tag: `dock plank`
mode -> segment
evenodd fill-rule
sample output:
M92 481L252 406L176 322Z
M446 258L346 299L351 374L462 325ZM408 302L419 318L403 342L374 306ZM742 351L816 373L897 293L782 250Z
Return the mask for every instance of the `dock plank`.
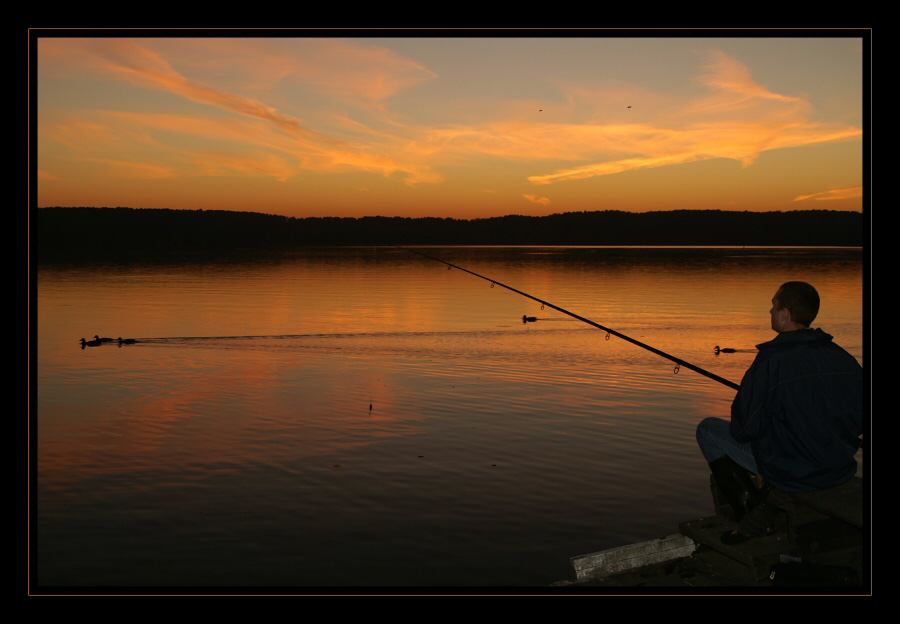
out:
M580 581L608 576L629 570L690 555L696 549L696 544L684 534L674 534L667 537L610 549L570 559L576 574L576 580Z
M859 477L853 477L848 481L838 486L824 490L791 494L787 496L798 505L804 505L820 513L842 521L861 529L863 527L864 495L863 480Z
M771 567L780 561L780 556L790 551L791 546L786 532L777 532L769 536L757 537L738 544L724 544L721 540L721 536L724 532L734 530L738 525L733 521L717 516L713 516L684 522L679 525L680 532L689 537L697 543L702 544L745 566L752 582L758 582L768 578Z

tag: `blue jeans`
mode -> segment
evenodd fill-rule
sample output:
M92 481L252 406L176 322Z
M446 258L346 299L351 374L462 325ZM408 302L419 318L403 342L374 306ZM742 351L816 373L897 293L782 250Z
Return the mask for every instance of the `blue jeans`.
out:
M696 432L697 442L707 462L711 462L728 454L737 463L754 474L758 474L757 464L753 455L750 443L740 443L733 438L730 432L730 421L718 418L710 417L703 420L698 426Z

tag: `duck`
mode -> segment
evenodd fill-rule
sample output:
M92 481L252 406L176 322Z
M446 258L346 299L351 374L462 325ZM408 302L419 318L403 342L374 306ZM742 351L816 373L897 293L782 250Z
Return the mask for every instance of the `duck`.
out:
M119 345L126 344L133 344L137 341L136 340L132 338L126 339L119 337L118 340Z
M536 317L531 317L523 315L522 319L523 323L530 322L534 322L537 320Z
M715 348L715 353L717 354L721 352L726 353L734 353L736 349L732 348L721 348L717 345Z
M107 337L101 338L97 335L95 335L94 338L95 341L98 341L102 343L107 342L113 342L113 339Z
M83 337L81 340L82 349L86 346L100 346L101 344L100 340L98 340L86 341Z

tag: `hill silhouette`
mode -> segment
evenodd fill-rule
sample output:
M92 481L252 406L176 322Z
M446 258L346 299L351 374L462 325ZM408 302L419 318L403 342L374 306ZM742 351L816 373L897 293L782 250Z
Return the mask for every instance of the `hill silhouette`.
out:
M555 245L742 246L862 246L865 242L863 213L818 210L806 211L760 212L709 210L682 210L635 213L620 211L571 212L544 216L513 215L469 220L431 217L317 217L297 218L251 212L215 210L141 209L120 207L50 207L37 209L32 216L33 247L40 261L103 257L121 258L165 254L223 253L241 250L283 250L302 246L369 245Z

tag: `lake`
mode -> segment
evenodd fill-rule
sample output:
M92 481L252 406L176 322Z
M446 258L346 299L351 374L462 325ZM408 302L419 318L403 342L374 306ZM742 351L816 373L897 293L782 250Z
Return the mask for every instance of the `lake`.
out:
M707 415L727 418L735 390L607 333L489 282L402 249L379 247L327 248L190 261L39 266L37 270L36 419L36 499L34 577L40 587L75 589L279 588L302 593L339 588L397 591L401 588L541 588L573 576L570 557L677 533L678 522L713 514L708 467L695 444L694 428ZM422 251L538 297L737 383L752 361L756 344L772 339L768 312L773 294L782 282L798 279L815 284L824 302L815 324L863 362L863 250L805 248L449 247ZM95 336L136 339L135 344L80 346ZM716 345L739 351L716 354Z

